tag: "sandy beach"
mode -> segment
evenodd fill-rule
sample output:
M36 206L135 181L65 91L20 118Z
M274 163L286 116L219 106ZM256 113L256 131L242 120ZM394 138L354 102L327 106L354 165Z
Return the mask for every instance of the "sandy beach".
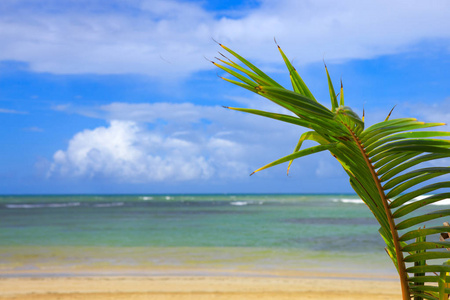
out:
M316 277L219 277L212 276L198 277L174 277L170 276L136 277L21 277L0 278L0 299L10 300L14 299L33 300L47 299L51 300L82 299L107 300L118 299L138 300L143 299L168 300L177 299L183 300L212 299L219 300L256 299L260 300L269 299L356 299L371 299L375 300L400 299L400 289L398 281L393 278L348 278L341 275L331 274L327 277L323 274Z

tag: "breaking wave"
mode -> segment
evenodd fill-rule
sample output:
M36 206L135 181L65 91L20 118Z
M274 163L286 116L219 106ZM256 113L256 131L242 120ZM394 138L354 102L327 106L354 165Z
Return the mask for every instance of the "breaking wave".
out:
M60 208L71 207L80 206L80 202L70 202L68 203L57 203L37 204L8 204L4 205L8 208L13 209L24 209L43 208Z

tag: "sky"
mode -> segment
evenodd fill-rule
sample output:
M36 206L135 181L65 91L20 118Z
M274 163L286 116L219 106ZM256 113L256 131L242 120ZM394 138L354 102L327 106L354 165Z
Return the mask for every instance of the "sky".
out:
M117 194L240 193L352 193L347 177L336 160L326 152L295 160L288 177L285 164L248 176L252 171L293 151L299 137L305 130L297 126L225 109L221 106L247 107L277 112L284 112L267 100L220 79L224 72L208 62L223 51L216 40L244 56L286 87L290 86L288 74L274 42L274 38L293 63L318 100L330 108L324 61L336 86L343 79L346 103L361 115L364 107L367 124L382 121L394 105L393 117L415 117L423 121L450 122L450 1L397 1L263 0L259 1L97 0L1 0L0 9L0 194Z

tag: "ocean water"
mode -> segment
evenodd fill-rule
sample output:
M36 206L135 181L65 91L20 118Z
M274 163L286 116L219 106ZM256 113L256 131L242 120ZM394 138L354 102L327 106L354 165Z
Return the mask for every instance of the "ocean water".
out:
M358 197L353 195L161 195L53 196L0 196L0 276L34 276L94 274L133 274L137 275L198 274L295 274L299 272L326 272L382 274L395 274L395 269L384 250L384 243L378 233L378 226L371 213Z

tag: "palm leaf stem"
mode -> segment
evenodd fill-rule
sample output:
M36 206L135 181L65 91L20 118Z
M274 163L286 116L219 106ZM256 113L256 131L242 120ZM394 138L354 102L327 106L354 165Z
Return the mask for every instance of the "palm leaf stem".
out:
M347 126L348 129L355 143L358 147L369 169L377 189L382 202L392 235L396 254L397 267L399 274L401 286L403 300L410 300L410 293L405 263L404 262L402 248L399 239L398 234L386 196L382 187L380 181L372 164L369 159L365 150L361 144L360 140L356 137L352 130Z

